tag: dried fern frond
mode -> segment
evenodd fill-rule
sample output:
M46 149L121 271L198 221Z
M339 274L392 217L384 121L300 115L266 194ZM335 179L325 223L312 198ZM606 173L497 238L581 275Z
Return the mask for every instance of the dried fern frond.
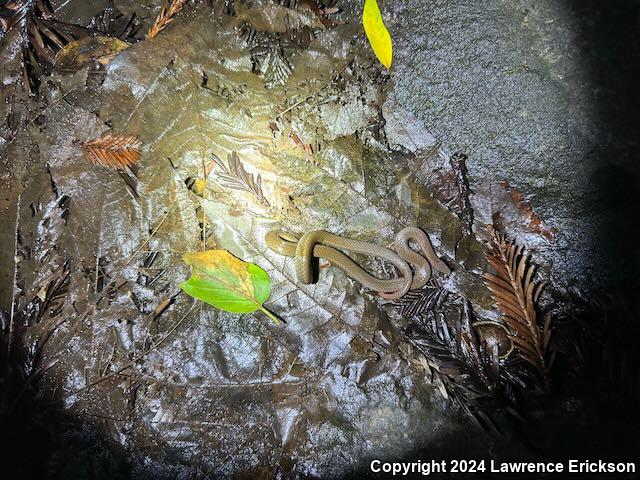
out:
M2 36L8 30L21 23L26 19L32 6L29 2L23 1L9 1L0 7L0 25Z
M228 158L227 166L217 155L212 155L213 160L222 171L217 174L223 185L229 188L245 191L253 194L263 206L269 207L270 204L264 195L262 188L262 180L259 174L255 177L244 169L237 152L232 152Z
M79 143L84 150L87 157L93 163L116 168L130 167L136 164L140 158L140 150L141 142L136 136L130 135L117 135L107 134L100 138L87 142Z
M515 408L511 401L502 391L503 372L500 368L497 350L492 348L484 349L472 326L474 319L471 307L467 301L460 298L462 304L459 323L453 327L449 326L442 313L429 310L420 323L413 323L404 329L405 339L399 346L402 357L415 366L424 369L430 382L439 390L443 397L459 407L482 428L489 430L496 430L492 412L497 406Z
M172 0L170 5L167 7L163 7L154 24L149 30L147 34L147 38L154 38L161 32L173 21L175 16L183 9L188 0Z
M548 367L546 361L546 355L550 337L550 322L547 318L542 326L539 322L537 308L537 303L544 284L535 282L533 278L535 267L524 253L523 247L516 244L512 241L507 241L504 236L498 233L492 228L492 239L489 252L486 253L486 258L495 270L496 274L486 272L482 277L500 311L504 322L510 330L515 347L520 357L537 369L543 380L547 381Z

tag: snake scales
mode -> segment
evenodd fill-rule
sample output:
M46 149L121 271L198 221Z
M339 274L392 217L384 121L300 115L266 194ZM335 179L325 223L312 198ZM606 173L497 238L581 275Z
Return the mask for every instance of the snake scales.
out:
M420 228L408 227L399 232L395 240L396 251L371 243L347 238L322 230L312 231L299 236L278 230L274 230L267 233L265 240L270 249L285 256L294 257L296 262L296 273L299 281L304 284L315 283L318 258L328 260L331 264L340 268L349 276L371 290L379 292L380 296L387 299L399 299L411 289L420 288L426 284L432 275L432 268L447 274L450 273L450 269L436 254L427 235ZM397 267L401 274L399 278L383 279L373 276L342 251L357 253L380 258ZM420 251L415 251L410 245L411 240L418 244Z

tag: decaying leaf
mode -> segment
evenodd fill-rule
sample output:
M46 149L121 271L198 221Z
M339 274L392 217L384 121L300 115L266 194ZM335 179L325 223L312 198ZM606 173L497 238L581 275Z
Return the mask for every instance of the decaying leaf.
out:
M455 213L466 228L466 234L473 234L474 211L470 201L471 190L469 185L466 164L467 156L461 152L456 152L448 157L448 162L440 162L433 167L432 174L433 179L430 183L434 197L442 203L450 210ZM433 153L428 151L427 155Z
M363 23L366 35L373 50L380 62L387 68L391 68L393 53L391 36L384 23L381 12L378 5L377 0L366 0L363 12Z
M130 44L114 37L98 36L96 37L87 37L71 42L62 48L56 55L54 66L61 69L68 70L76 70L93 61L106 65L120 52L128 48Z
M139 149L141 145L140 141L136 136L130 135L116 135L108 134L100 138L84 143L80 143L88 158L94 163L117 168L121 168L133 166L139 161L140 155Z
M500 184L507 192L511 198L514 204L533 232L538 234L550 241L556 240L556 231L552 228L546 226L542 219L533 209L530 204L525 201L523 195L517 188L512 186L506 181L501 181Z
M187 253L183 256L183 260L192 267L192 276L180 286L186 293L215 307L233 313L251 313L259 310L263 312L276 323L280 323L279 319L265 308L262 304L269 299L271 291L270 278L266 271L254 264L242 261L225 250L207 250L209 251Z
M493 298L501 313L505 324L509 328L516 350L523 359L537 369L543 379L547 380L547 369L546 354L550 336L549 322L547 318L544 325L540 325L537 310L537 303L544 284L535 282L533 278L535 267L524 253L524 248L507 239L492 228L492 241L486 258L496 271L496 274L486 272L483 276L485 283L490 290Z
M274 3L270 2L262 2L254 6L249 6L239 2L235 7L237 20L248 24L255 30L276 33L281 33L299 30L306 27L314 29L324 29L325 26L319 17L315 16L311 11L303 12Z
M40 77L49 73L50 68L53 64L57 53L69 42L95 34L95 30L55 20L54 12L47 1L17 0L16 1L4 2L0 6L0 26L5 30L7 35L11 34L21 52L22 79L26 90L32 93L36 92L40 83Z
M466 227L469 234L473 234L474 212L470 202L470 196L471 192L468 180L466 163L467 157L463 152L456 152L449 159L452 170L455 176L455 184L457 189L456 204L454 210Z

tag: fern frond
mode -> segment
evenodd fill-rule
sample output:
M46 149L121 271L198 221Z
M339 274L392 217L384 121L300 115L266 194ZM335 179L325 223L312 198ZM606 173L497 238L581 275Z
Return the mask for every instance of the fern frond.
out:
M503 382L507 380L505 373L500 367L498 349L490 344L482 344L472 325L476 324L470 303L460 297L462 304L459 322L454 326L449 326L443 314L429 310L426 315L413 318L417 321L404 329L405 341L399 346L402 357L412 364L426 372L428 381L439 389L442 396L461 408L481 427L488 430L495 429L493 410L498 405L515 411L515 406L506 394Z
M423 315L442 306L449 293L445 290L432 278L426 285L419 289L411 290L394 304L398 309L401 316L409 319Z

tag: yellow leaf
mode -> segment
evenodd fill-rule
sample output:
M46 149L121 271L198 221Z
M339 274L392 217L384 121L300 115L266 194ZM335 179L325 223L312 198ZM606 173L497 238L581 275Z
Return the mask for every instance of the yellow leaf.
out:
M384 23L381 12L378 5L377 0L366 0L363 12L363 23L366 35L373 50L380 62L388 69L391 67L393 54L391 36Z
M192 188L194 192L194 193L201 194L204 192L207 186L207 182L205 179L199 178L200 179L196 179L194 183Z
M130 44L113 37L103 36L90 36L69 43L58 52L55 58L55 67L65 70L78 70L93 61L106 65L119 53L128 48Z

